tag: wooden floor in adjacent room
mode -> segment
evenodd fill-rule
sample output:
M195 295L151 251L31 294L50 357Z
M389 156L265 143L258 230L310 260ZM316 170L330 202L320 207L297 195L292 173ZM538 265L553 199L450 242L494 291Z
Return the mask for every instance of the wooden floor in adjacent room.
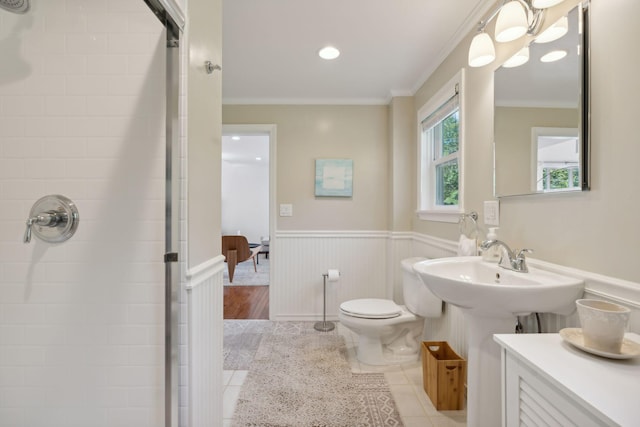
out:
M269 319L269 286L224 286L224 319Z

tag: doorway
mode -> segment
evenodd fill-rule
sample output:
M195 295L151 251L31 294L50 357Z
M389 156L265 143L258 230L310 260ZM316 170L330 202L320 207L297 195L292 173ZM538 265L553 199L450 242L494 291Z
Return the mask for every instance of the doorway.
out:
M244 236L249 244L253 257L238 263L235 268L227 269L224 273L224 319L269 319L269 304L272 287L273 267L273 225L275 158L275 125L223 125L222 142L222 200L221 225L222 235Z

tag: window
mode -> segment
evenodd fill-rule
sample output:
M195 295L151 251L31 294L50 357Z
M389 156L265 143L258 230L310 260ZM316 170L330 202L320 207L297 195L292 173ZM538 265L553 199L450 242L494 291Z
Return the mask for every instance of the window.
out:
M549 192L581 190L580 168L579 164L580 158L580 145L577 128L554 128L532 127L532 189L536 192Z
M418 118L419 123L419 155L418 212L421 219L449 222L454 222L458 220L458 216L462 209L462 182L461 178L462 148L462 113L460 105L462 82L462 70L437 94L420 110Z

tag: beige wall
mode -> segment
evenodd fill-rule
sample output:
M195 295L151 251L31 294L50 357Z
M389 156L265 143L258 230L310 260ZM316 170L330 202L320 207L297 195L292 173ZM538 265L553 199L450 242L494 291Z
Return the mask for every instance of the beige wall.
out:
M414 114L414 108L413 97L397 97L392 99L389 110L390 135L389 140L389 164L391 180L389 210L391 231L406 231L411 230L411 221L415 196L416 182L411 171L417 167L416 156L417 152L416 139L416 131L413 118Z
M221 215L220 211L221 187L221 71L215 71L211 74L206 74L204 64L208 60L221 65L221 48L222 0L213 1L192 1L189 5L189 44L188 111L188 195L188 267L195 267L221 254L220 239L213 238L220 235Z
M591 120L592 172L591 191L577 194L515 197L501 200L501 222L500 237L513 246L534 248L536 258L632 281L640 282L638 263L640 232L638 186L640 179L637 164L640 154L637 133L637 117L640 81L637 77L640 55L636 45L640 37L640 28L635 21L640 14L640 2L625 0L591 2ZM468 135L465 172L465 202L467 209L482 211L482 201L492 199L492 189L493 66L477 69L467 68L466 95L467 120L465 126ZM471 33L416 93L415 106L419 109L461 66L466 68L467 51L471 38ZM456 239L458 226L414 220L414 230L451 239ZM498 46L499 63L518 47Z
M277 230L388 230L389 198L388 137L388 106L296 106L260 105L250 106L224 105L222 119L224 124L275 124L277 128L277 175L276 204L293 204L293 217L277 217ZM354 160L353 198L314 197L315 163L316 158L346 158Z
M496 163L501 166L496 176L496 186L498 194L505 195L524 194L532 191L532 138L531 131L532 127L577 128L579 122L578 109L560 108L533 108L511 107L497 107L495 111L494 130L494 137L496 149Z

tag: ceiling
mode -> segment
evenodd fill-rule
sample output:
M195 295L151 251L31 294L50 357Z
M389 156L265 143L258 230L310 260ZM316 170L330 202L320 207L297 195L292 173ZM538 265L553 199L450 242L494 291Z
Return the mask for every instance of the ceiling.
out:
M426 79L459 42L472 30L494 2L484 0L224 0L223 8L223 104L387 104L392 96L413 95ZM337 59L330 61L320 59L316 52L326 45L333 45L342 52Z

